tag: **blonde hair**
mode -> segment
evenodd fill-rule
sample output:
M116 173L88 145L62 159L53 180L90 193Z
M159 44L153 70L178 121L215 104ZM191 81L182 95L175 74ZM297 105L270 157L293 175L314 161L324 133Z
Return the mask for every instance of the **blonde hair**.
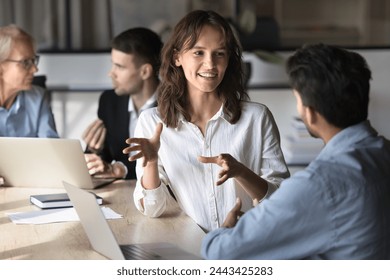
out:
M17 42L31 44L35 50L35 42L32 36L22 29L14 24L13 24L8 25L3 27L0 27L0 63L7 59L11 51L12 47L12 43Z

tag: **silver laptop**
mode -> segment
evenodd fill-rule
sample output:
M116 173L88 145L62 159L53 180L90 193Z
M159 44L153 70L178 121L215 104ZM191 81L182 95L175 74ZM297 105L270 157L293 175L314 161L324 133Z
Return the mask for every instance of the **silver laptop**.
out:
M91 193L66 182L63 182L64 186L73 205L77 213L93 249L110 259L121 260L135 260L150 259L154 260L159 259L173 260L200 259L199 257L185 251L170 243L159 242L157 243L132 244L126 245L119 245L100 208L96 201L96 197Z
M62 182L63 180L86 189L92 189L111 182L115 179L106 180L95 179L90 176L88 170L80 141L76 139L33 138L11 137L0 137L0 174L5 180L6 186L22 187L63 188Z

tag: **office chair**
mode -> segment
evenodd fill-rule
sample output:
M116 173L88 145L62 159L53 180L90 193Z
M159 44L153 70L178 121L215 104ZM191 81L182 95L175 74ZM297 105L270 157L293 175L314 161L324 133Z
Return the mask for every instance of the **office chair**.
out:
M46 88L46 79L47 81L46 75L36 75L38 76L34 76L33 79L32 84L35 85L43 87L41 88Z

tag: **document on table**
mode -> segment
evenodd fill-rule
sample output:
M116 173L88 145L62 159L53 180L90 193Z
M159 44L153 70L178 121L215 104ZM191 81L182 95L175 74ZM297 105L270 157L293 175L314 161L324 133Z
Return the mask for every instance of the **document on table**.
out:
M65 208L51 209L39 211L22 212L12 213L7 213L7 215L11 220L14 224L42 224L63 222L78 221L80 220L74 208L72 207L70 208ZM100 207L106 219L118 219L124 217L117 213L108 207Z

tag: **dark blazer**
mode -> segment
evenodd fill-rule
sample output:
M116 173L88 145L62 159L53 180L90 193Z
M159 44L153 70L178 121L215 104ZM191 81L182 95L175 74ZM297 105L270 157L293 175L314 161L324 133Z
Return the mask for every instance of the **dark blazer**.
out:
M113 160L120 161L126 165L128 169L128 173L126 179L136 179L135 166L135 162L128 162L128 155L123 154L122 150L128 146L125 142L129 137L129 113L128 111L129 95L121 96L117 95L114 90L107 90L102 93L99 100L98 116L103 122L107 130L107 132L103 150L100 155L103 160L110 163Z

